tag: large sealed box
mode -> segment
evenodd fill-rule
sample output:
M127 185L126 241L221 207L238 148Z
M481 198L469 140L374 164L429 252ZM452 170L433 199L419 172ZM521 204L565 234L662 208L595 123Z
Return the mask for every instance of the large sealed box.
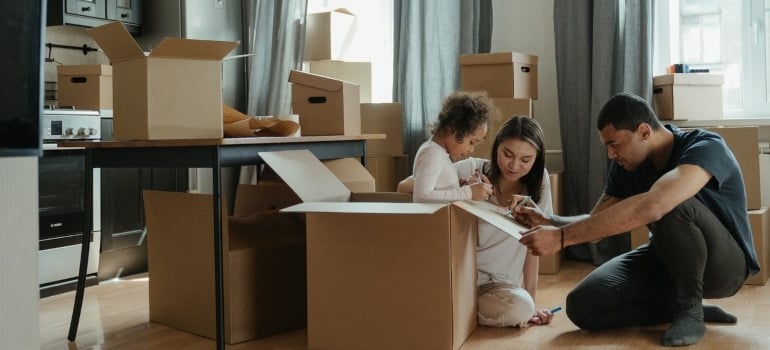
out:
M748 213L756 254L758 258L760 267L760 272L753 276L750 276L745 283L753 285L765 285L770 275L770 210L767 206L757 210L750 210Z
M489 97L500 98L538 99L538 77L537 70L538 56L513 52L500 52L498 53L470 54L460 56L459 60L461 67L461 77L462 89L468 91L486 91Z
M404 155L403 122L403 103L363 103L360 105L361 121L361 131L365 134L385 134L386 138L382 140L367 140L367 156L372 157L399 156Z
M330 60L323 60L319 61L312 61L308 62L308 68L310 73L312 73L354 83L359 85L359 97L361 103L370 103L372 100L372 70L370 62L354 62Z
M481 142L475 146L474 150L471 154L472 157L487 159L491 159L491 150L494 143L495 136L504 123L514 116L528 116L533 117L533 108L531 99L499 98L493 98L492 101L498 109L498 119L490 120L488 132L486 138Z
M351 83L315 74L292 70L289 76L289 80L292 84L292 105L293 113L299 114L299 122L302 136L331 135L361 135L361 121L358 85Z
M113 103L112 66L106 65L58 65L57 71L58 103L59 107L67 107L71 106L79 110L113 110Z
M408 177L409 173L409 164L407 155L399 156L367 157L366 168L375 180L375 190L378 192L395 192L400 181Z
M334 10L307 14L306 19L304 56L304 61L329 60L345 60L353 49L353 40L355 36L355 32L354 27L356 19L355 15L348 10L343 8L339 8Z
M400 203L384 203L394 199L411 201L411 194L397 193L352 193L307 150L277 152L261 152L260 156L292 189L305 202L285 209L282 212L305 213L307 222L308 292L308 348L313 349L458 349L476 327L476 266L477 222L480 218L516 236L523 228L497 212L492 205L484 202L457 202L450 204ZM308 181L308 174L312 174L313 181Z
M241 185L237 192L233 216L223 218L223 254L225 327L225 342L232 344L306 327L306 267L304 226L295 216L277 213L277 209L265 210L277 204L274 199L283 188L268 186ZM148 235L149 293L150 321L214 339L216 334L212 201L211 195L155 191L144 191L144 201Z
M723 127L703 128L706 130L718 133L724 140L735 156L739 164L743 177L746 194L747 204L747 209L753 210L770 205L770 203L762 203L762 195L760 169L760 154L758 128L753 126L747 127Z
M654 104L657 115L660 120L711 120L723 118L723 109L722 90L723 76L716 74L694 73L686 74L670 74L653 77L653 96Z
M114 22L87 30L111 61L113 68L113 140L184 139L223 138L222 105L222 59L237 46L238 42L166 38L156 45L149 54L145 54L121 22Z

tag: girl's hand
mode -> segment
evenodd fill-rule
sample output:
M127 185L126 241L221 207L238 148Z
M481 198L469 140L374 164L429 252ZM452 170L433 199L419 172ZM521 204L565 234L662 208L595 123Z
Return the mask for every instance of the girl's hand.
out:
M530 318L529 322L530 324L539 325L545 325L550 324L554 315L547 309L543 309L539 310L536 310L536 311L535 315Z
M476 183L470 186L472 193L472 200L486 200L493 194L493 190L491 184L480 182L482 183Z

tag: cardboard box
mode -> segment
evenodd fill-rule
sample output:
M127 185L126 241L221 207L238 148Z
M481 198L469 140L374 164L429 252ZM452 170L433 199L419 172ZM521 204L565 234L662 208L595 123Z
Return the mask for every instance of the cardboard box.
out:
M120 21L87 30L111 61L113 68L113 140L194 139L223 137L222 106L222 59L237 46L238 42L165 38L146 55Z
M513 52L500 52L498 53L471 54L461 55L459 59L461 70L462 89L468 91L486 91L489 97L500 98L538 99L538 79L537 68L538 56Z
M329 60L322 60L320 61L309 61L308 66L309 72L312 73L354 83L359 85L359 97L361 103L370 103L372 100L372 70L370 62L353 62Z
M474 150L471 154L472 157L487 159L491 159L491 149L494 143L494 139L502 125L513 116L533 116L532 99L495 98L491 101L497 106L499 119L495 119L490 121L488 132L486 138L482 142L475 146Z
M308 255L308 348L314 349L458 349L476 327L476 267L477 219L481 218L499 228L517 235L523 228L495 211L493 205L485 202L455 202L450 204L400 203L372 203L379 197L377 193L368 193L362 203L307 150L280 152L261 152L260 156L291 187L304 203L284 209L283 212L305 213L307 219ZM313 174L312 184L307 180L307 174ZM409 199L411 194L394 194Z
M307 14L306 19L304 57L304 61L331 60L344 60L349 55L353 48L353 39L355 35L354 27L356 20L355 14L344 8L339 8L334 10Z
M748 212L756 254L758 258L760 267L760 272L753 276L750 276L745 283L752 285L765 285L770 275L770 210L767 206L757 210L752 210Z
M367 169L361 166L361 161L355 158L341 158L343 159L326 160L322 162L351 192L375 192L376 185L375 187L376 179L367 170Z
M759 155L759 174L765 174L765 176L759 176L759 180L760 192L761 192L760 199L762 206L770 206L770 153L763 153Z
M235 216L223 218L223 246L227 248L223 255L225 326L225 342L232 344L306 327L306 308L305 245L304 226L292 216L274 212L262 214L258 211L252 211L245 217L246 209L255 210L259 207L252 203L267 200L271 195L260 190L236 193ZM214 339L216 334L213 238L212 197L208 195L173 192L144 191L144 201L148 235L149 291L150 321Z
M113 110L112 79L112 66L106 65L58 65L57 70L58 102L59 107L73 106L79 110Z
M398 183L409 175L408 155L400 155L402 156L371 157L367 157L366 168L375 180L375 190L378 192L396 192Z
M724 140L735 156L740 166L743 177L747 200L747 208L750 210L759 209L770 204L762 202L762 195L759 159L759 152L758 127L715 127L703 129L718 133Z
M631 249L635 249L642 245L649 243L649 238L650 236L648 226L644 225L630 231Z
M723 107L722 92L723 76L717 74L694 73L690 74L670 74L653 77L653 97L656 114L660 120L711 120L723 118Z
M367 156L373 157L396 156L404 155L403 122L403 103L363 103L360 105L361 119L361 131L365 134L386 134L386 139L382 140L367 140Z
M557 274L560 269L561 264L564 260L564 255L563 250L553 254L542 256L539 259L539 274ZM562 211L561 202L562 184L560 171L549 172L549 178L551 186L551 197L553 209L553 213L560 216Z
M315 74L292 70L289 76L289 82L292 82L292 108L294 113L299 114L299 122L303 136L320 135L361 135L361 121L358 85L351 83Z

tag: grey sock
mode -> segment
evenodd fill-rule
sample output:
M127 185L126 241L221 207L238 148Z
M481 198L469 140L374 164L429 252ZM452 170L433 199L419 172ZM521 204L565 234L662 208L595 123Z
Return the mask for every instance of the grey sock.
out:
M683 313L674 319L670 328L664 332L661 342L665 346L683 346L695 344L705 335L706 329L703 319L696 316L691 313Z
M737 323L737 317L723 309L717 305L707 305L703 304L703 312L704 316L703 318L705 322L728 323Z

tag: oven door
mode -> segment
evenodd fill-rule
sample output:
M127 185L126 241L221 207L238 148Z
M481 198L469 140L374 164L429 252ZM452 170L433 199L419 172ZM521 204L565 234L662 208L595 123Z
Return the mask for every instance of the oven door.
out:
M73 289L77 277L82 245L84 212L85 160L84 150L75 148L59 148L44 144L44 152L38 163L39 193L39 279L42 297ZM90 248L88 274L93 275L90 279L94 280L98 265L100 230L99 190L96 190L90 200L94 201L94 228ZM93 179L95 189L100 189L99 171L95 169Z

